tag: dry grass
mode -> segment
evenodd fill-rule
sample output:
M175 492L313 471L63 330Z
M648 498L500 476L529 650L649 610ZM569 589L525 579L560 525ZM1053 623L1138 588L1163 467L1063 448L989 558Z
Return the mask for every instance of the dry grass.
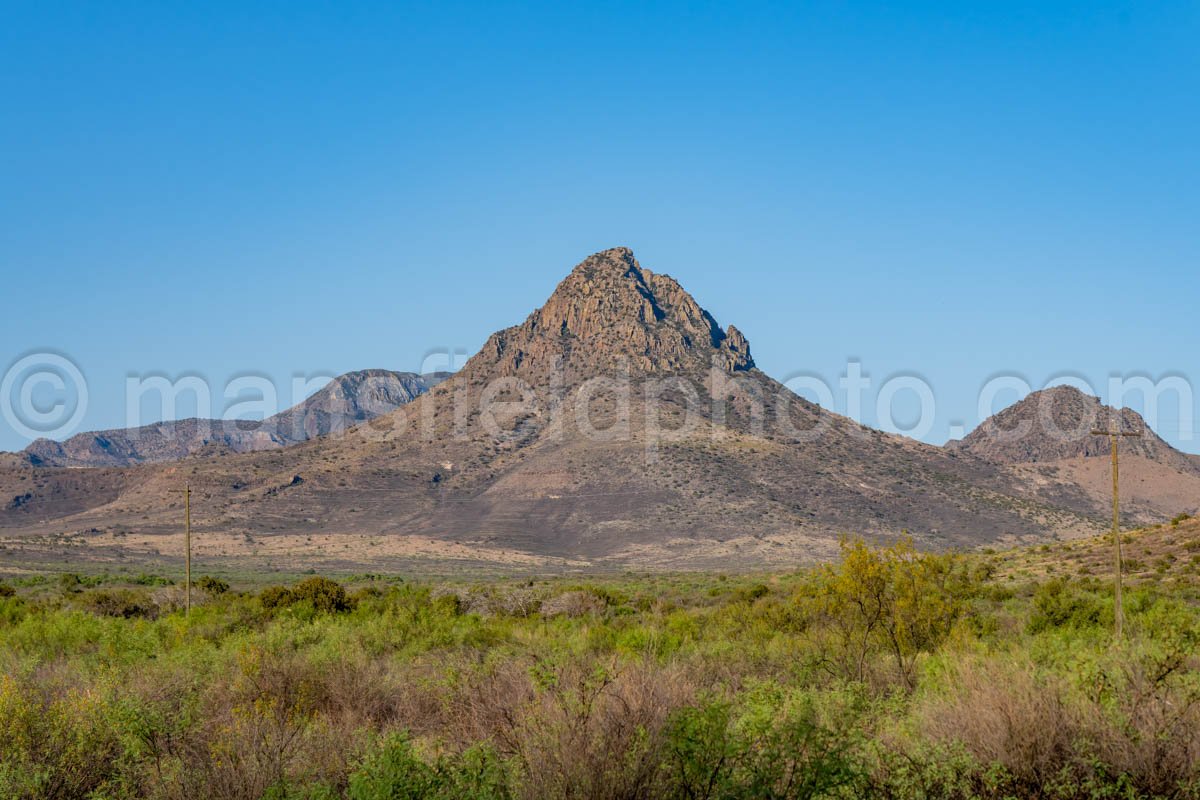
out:
M1062 675L1048 674L1025 660L964 660L955 667L950 693L921 701L914 711L914 722L924 739L965 748L977 763L1001 768L1004 779L997 783L1021 797L1087 797L1083 787L1100 785L1120 774L1138 797L1194 797L1200 786L1200 693L1191 676L1176 680L1183 673L1151 674L1143 664L1116 665L1108 675L1098 674L1088 692Z
M619 665L614 661L602 665L576 659L563 665L509 663L473 676L450 702L449 717L453 737L460 745L483 740L492 743L501 755L517 760L525 779L522 794L529 798L575 798L593 800L651 797L661 763L662 733L670 714L694 702L699 688L682 666L636 663Z

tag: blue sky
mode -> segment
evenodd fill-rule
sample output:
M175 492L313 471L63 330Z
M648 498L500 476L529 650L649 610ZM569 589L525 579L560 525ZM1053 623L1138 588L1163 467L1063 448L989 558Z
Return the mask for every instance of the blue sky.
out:
M491 331L522 320L582 256L613 245L631 245L645 267L675 275L720 321L745 331L760 367L779 378L805 371L836 385L851 359L877 384L894 375L919 375L934 388L938 417L925 439L942 442L955 426L974 427L979 387L998 373L1022 375L1035 389L1065 373L1084 377L1103 391L1110 374L1199 379L1195 320L1200 268L1200 8L1194 3L695 4L315 3L21 3L0 3L0 264L8 290L0 297L0 370L30 353L59 352L77 364L89 384L82 430L123 424L127 375L195 373L220 386L235 375L262 374L289 388L291 377L371 367L416 370L433 348L475 350ZM1179 412L1162 411L1159 432L1187 451L1200 451L1200 442L1179 440ZM19 449L27 439L0 421L0 449Z

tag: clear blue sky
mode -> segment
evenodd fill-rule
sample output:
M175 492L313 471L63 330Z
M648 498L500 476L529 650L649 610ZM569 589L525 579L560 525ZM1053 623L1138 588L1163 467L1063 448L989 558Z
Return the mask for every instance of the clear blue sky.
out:
M721 321L746 332L760 366L778 378L803 370L835 382L851 358L876 382L898 373L919 374L935 388L939 418L926 439L942 442L955 422L973 428L978 387L998 371L1023 374L1035 387L1066 371L1102 384L1111 373L1180 374L1196 382L1200 275L1200 7L1195 3L863 3L693 4L317 3L0 3L0 266L3 270L0 370L31 351L69 354L88 379L90 403L81 430L122 424L127 374L195 372L219 383L247 371L276 377L374 367L415 370L432 347L476 349L491 331L522 320L582 256L619 243L633 247L644 267L673 274ZM0 422L0 449L20 448L26 440Z

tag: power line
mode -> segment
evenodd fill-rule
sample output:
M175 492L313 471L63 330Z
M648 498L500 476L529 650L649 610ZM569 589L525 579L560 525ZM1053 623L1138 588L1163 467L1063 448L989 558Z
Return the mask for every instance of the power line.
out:
M1115 562L1115 637L1119 642L1123 636L1122 555L1119 515L1119 475L1118 442L1121 437L1142 437L1142 432L1124 431L1119 430L1119 420L1114 420L1107 430L1094 429L1091 434L1109 436L1111 448L1112 498L1113 515L1112 532L1114 542Z
M185 488L181 490L170 490L176 492L183 492L185 500L185 614L190 616L192 583L191 554L190 488L190 484L185 484Z

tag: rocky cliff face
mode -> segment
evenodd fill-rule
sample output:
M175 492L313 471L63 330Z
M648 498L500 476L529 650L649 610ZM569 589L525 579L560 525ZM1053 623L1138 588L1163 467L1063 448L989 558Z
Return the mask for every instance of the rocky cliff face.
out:
M449 373L434 373L421 375L377 369L370 369L344 374L298 405L264 421L261 427L285 446L321 436L336 434L392 411L412 401L449 377Z
M673 278L643 269L628 248L619 247L594 254L575 267L544 304L523 323L494 334L465 370L472 375L526 375L538 378L560 368L580 378L626 370L638 373L672 373L711 368L714 364L728 371L746 371L755 367L746 338L734 327L724 330Z
M298 405L262 421L189 419L156 423L131 429L118 429L78 434L62 442L40 439L30 444L22 453L33 466L88 467L128 466L135 464L171 461L203 452L230 451L239 453L282 448L313 438L342 432L353 426L387 413L411 401L448 377L447 373L420 375L375 369L343 374Z
M1102 404L1099 399L1070 386L1059 386L1036 392L991 417L965 438L949 444L949 448L1001 464L1044 463L1079 457L1109 456L1110 450L1109 437L1093 435L1092 430L1107 429L1115 424L1118 430L1140 433L1140 437L1130 437L1121 439L1121 452L1142 457L1183 472L1200 472L1192 458L1174 449L1153 432L1138 413L1130 409L1118 410Z

